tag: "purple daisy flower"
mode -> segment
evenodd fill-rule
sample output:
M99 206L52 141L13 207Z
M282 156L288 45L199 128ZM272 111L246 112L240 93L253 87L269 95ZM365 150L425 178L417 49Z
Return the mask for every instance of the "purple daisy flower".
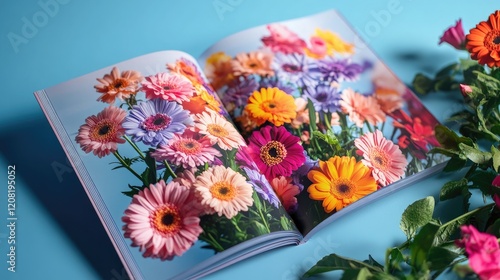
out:
M365 69L362 65L355 63L351 63L348 59L338 60L333 57L329 56L325 58L318 61L314 67L311 67L311 75L318 77L325 81L331 82L335 81L338 82L345 81L352 81L356 80L359 76Z
M132 141L141 141L147 145L156 146L159 144L165 144L174 137L174 133L181 133L189 126L193 125L194 123L187 110L183 110L182 106L175 102L168 101L161 99L153 99L135 105L126 118L123 124L126 134L132 136Z
M271 203L274 207L278 208L280 204L280 200L275 194L273 189L267 180L265 176L258 171L254 169L243 167L243 169L246 173L251 182L254 187L254 190L264 199Z
M277 53L274 57L272 67L278 79L286 81L293 84L297 84L300 88L301 87L313 82L313 77L310 76L309 72L311 67L316 67L314 63L309 60L305 55L295 53L289 54Z
M275 87L291 95L293 95L298 92L297 88L291 84L289 83L285 83L273 76L271 77L267 77L263 78L260 82L260 88L264 88Z
M229 84L227 89L223 96L222 101L225 103L232 103L239 107L240 106L244 106L247 102L252 93L260 87L254 78L255 77L249 76L247 77L241 76L237 79L236 79Z
M317 112L321 111L326 112L335 112L341 109L340 108L339 102L341 99L340 93L339 93L337 88L333 87L328 84L322 84L324 83L313 86L309 86L305 88L303 97L306 97L313 102L314 107Z
M304 184L306 180L308 180L306 175L312 168L317 166L319 161L311 159L307 154L305 150L304 152L305 159L305 163L301 166L291 175L292 181L294 185L298 186L301 192L304 188Z

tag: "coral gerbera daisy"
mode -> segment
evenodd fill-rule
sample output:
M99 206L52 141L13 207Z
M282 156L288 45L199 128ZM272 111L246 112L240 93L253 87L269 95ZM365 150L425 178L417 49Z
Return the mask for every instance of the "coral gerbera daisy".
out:
M201 84L205 83L195 63L185 58L180 58L174 63L170 63L166 65L167 69L174 73L180 74L188 79L194 84Z
M222 166L214 166L216 167L211 167L199 175L193 185L194 185L196 194L201 198L201 204L212 209L220 216L224 215L228 219L230 219L238 214L239 211L247 211L249 206L253 206L253 201L252 197L253 189L251 185L246 180L244 176L229 168Z
M102 78L96 78L101 83L94 86L97 92L102 93L102 95L96 100L108 103L113 103L116 98L123 100L129 98L137 93L139 88L139 83L143 78L139 72L131 70L120 72L117 67L113 67L113 68L109 74L105 74Z
M132 135L133 141L141 141L148 145L155 146L166 143L173 138L175 133L181 133L189 126L193 125L193 121L188 112L175 102L171 102L160 99L155 99L139 103L133 107L124 121L123 126L126 130L126 135Z
M371 170L361 162L357 162L354 157L343 157L335 156L326 161L319 161L319 167L312 169L308 174L308 178L312 183L307 190L311 199L321 201L325 211L330 214L333 210L337 211L367 195L377 190L377 185L376 181L371 174Z
M357 149L357 154L363 157L362 161L367 167L372 168L372 174L373 176L381 186L386 186L396 181L403 176L406 169L407 163L406 157L402 153L398 146L385 138L380 130L376 130L374 133L367 133L354 141L354 143Z
M195 126L198 129L200 134L206 135L210 140L212 145L217 143L220 148L224 150L231 150L231 149L246 145L245 142L232 123L228 121L218 113L212 111L208 112L203 112L202 114L198 114Z
M196 94L187 101L183 102L182 105L183 108L191 112L191 114L196 114L201 113L209 109L216 111L220 111L220 105L221 105L217 99L207 91L203 85L195 85Z
M142 84L142 89L146 94L146 98L150 99L154 99L159 98L165 100L171 101L175 101L179 103L186 101L192 96L195 91L193 86L191 82L186 78L178 74L160 73L155 74L157 75L148 76Z
M478 64L487 65L490 67L500 67L500 11L497 11L490 15L488 21L484 21L477 24L475 28L471 29L469 34L466 37L467 40L466 47L470 53L472 59L478 60Z
M371 96L365 96L362 94L354 92L352 89L345 89L342 94L342 98L339 102L343 111L348 114L350 119L359 127L363 127L365 121L372 125L377 125L377 123L384 122L386 115L381 109L375 97Z
M273 179L270 183L275 192L288 213L292 213L296 211L298 206L297 201L296 195L300 194L300 188L297 186L292 184L292 178L281 176Z
M290 123L296 116L296 106L293 97L285 92L277 88L263 88L259 91L256 91L251 95L245 108L249 116L257 125L262 125L267 121L279 127L285 123Z
M77 143L79 143L83 151L87 153L91 152L95 155L101 158L117 150L117 144L125 143L125 140L121 138L125 132L124 128L122 127L122 123L126 115L126 111L117 107L109 106L97 114L87 117L84 124L80 126L78 133L75 139Z
M191 168L205 164L213 161L215 157L219 157L222 156L218 150L212 147L212 145L207 137L199 137L199 134L187 130L181 135L175 134L171 140L166 144L161 145L150 155L158 161L162 161L165 160L171 164L182 166L185 168Z
M138 246L144 257L159 258L163 260L169 260L176 256L180 256L191 247L193 243L197 241L199 235L203 230L199 224L200 220L197 208L192 205L197 202L192 199L189 189L182 187L176 182L171 182L167 185L163 180L144 189L134 196L131 203L126 210L122 220L125 224L123 227L125 237L132 239L132 246Z
M231 61L231 65L233 72L235 76L255 74L262 76L270 75L274 74L271 68L271 64L273 56L272 53L265 52L261 51L256 51L248 53L241 53L236 55L235 59Z
M278 176L289 176L305 162L305 157L303 153L303 147L298 143L300 139L289 132L283 127L267 126L258 131L254 131L249 138L248 151L250 156L257 165L260 171L270 180Z

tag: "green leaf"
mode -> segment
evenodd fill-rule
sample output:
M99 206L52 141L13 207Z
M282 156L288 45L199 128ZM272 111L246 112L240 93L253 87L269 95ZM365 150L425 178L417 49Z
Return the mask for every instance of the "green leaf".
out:
M488 195L493 195L492 191L493 185L492 187L492 182L495 178L497 174L496 172L477 170L468 178L473 182L473 187L479 188L482 192L483 194Z
M492 156L493 162L493 166L492 166L495 171L498 172L500 171L499 169L500 165L500 150L499 150L494 146L492 146L491 149ZM498 134L500 134L499 132Z
M470 146L463 143L459 143L459 148L468 159L475 163L480 164L487 164L488 162L491 158L492 157L491 153L481 151L478 149Z
M464 188L467 188L468 182L469 181L465 178L461 178L463 179L456 181L452 181L445 183L440 192L440 200L442 201L460 196L461 195Z
M500 219L497 219L489 228L488 226L487 232L496 236L497 238L500 237Z
M487 74L483 73L479 71L474 71L474 74L476 74L477 80L482 83L486 85L491 91L489 92L498 91L500 88L500 80L497 79Z
M369 259L364 261L366 263L372 266L380 268L382 271L384 267L379 263L370 255L369 254Z
M416 93L422 94L424 95L432 91L433 85L433 80L430 78L424 75L425 74L418 73L414 78L413 82L412 80L412 85Z
M472 139L465 137L461 137L457 135L454 131L443 125L437 125L435 128L435 136L439 143L441 144L442 148L453 151L458 151L459 149L458 145L461 143L467 144L471 146L473 145L473 143Z
M458 63L453 63L451 64L446 66L439 71L436 75L436 79L441 79L454 75L454 74L458 69L459 71L460 64Z
M261 223L256 220L253 220L252 223L257 233L257 235L264 235L269 233L269 232L265 226Z
M315 132L313 131L317 131L316 124L316 113L313 102L309 99L308 98L308 103L307 105L309 117L309 122L311 135Z
M341 280L350 280L354 279L359 280L365 280L372 279L373 275L367 268L363 268L359 269L351 269L345 270L342 276Z
M402 264L405 260L404 256L400 249L396 247L395 247L391 249L388 256L389 256L389 263L387 264L390 272L392 273L395 270L400 271L401 269L401 262Z
M445 172L451 172L456 171L461 169L466 165L467 161L467 160L462 159L459 157L452 157L447 163L444 169L442 170Z
M428 263L429 261L429 268L432 270L440 270L448 267L460 254L457 253L441 247L432 247L429 252L427 258Z
M450 157L458 156L459 154L459 152L454 150L442 148L440 147L434 147L428 152L431 153L436 153L444 155Z
M423 226L415 237L413 241L410 246L410 264L412 267L413 274L421 275L425 275L429 272L428 269L427 257L430 250L434 242L435 237L440 227L439 225L431 222Z
M371 272L383 272L380 268L372 266L363 262L356 260L340 256L336 254L330 254L319 261L304 274L304 277L310 277L310 276L326 272L339 270L358 269L367 268Z
M431 196L426 197L426 198L416 201L410 205L404 210L400 223L400 227L403 231L407 237L409 239L413 238L418 228L419 228L431 221L435 203L434 198Z
M262 204L256 192L254 191L252 195L256 209L259 211L263 210L262 209Z

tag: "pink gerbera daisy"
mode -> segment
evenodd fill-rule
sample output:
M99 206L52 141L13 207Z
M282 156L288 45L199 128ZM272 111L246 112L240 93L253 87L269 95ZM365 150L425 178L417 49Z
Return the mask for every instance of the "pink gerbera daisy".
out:
M359 127L363 127L365 121L372 125L377 125L377 123L384 122L386 114L381 110L380 106L375 98L371 96L365 96L362 94L354 92L352 89L345 89L342 94L342 98L339 102L344 113L349 114L349 118Z
M224 215L228 220L238 214L239 211L247 211L249 206L253 206L253 201L252 197L253 189L251 184L247 182L245 177L231 169L223 166L214 166L216 167L211 167L198 176L194 184L196 194L201 198L201 204L215 211L220 216Z
M146 94L146 98L150 99L159 98L170 101L175 101L181 103L188 100L194 94L195 90L192 84L188 79L183 76L177 74L159 73L158 74L151 76L146 77L144 82L142 84L142 89Z
M380 130L377 130L373 133L367 133L354 141L354 143L357 149L357 154L363 157L362 162L368 167L372 169L372 174L373 176L381 186L386 186L400 179L404 175L407 165L407 161L398 146L385 138Z
M134 196L131 203L126 210L122 220L125 224L123 227L125 237L132 239L132 246L138 246L144 257L159 258L163 260L171 259L175 256L180 256L191 247L193 243L197 241L199 234L203 231L199 223L198 211L193 206L194 201L191 198L189 190L181 186L176 182L171 182L167 185L162 179L161 181L144 189Z
M254 131L248 140L249 142L249 147L248 151L250 156L257 165L260 171L270 180L278 176L289 176L305 162L305 158L302 147L299 143L300 139L289 132L282 126L278 127L272 126L266 126L258 131Z
M270 183L276 194L279 198L285 209L288 213L292 213L296 211L297 207L297 200L296 195L300 194L300 190L298 186L292 184L292 179L288 177L281 176L273 179Z
M217 143L220 148L224 150L231 150L231 149L246 145L242 137L239 132L235 129L234 125L228 121L218 113L212 111L208 112L204 112L201 114L197 114L198 119L195 123L195 127L199 129L199 133L207 136L210 141L212 145Z
M125 132L124 128L122 127L122 123L127 114L125 110L113 106L109 106L96 115L94 115L87 117L84 124L80 126L78 133L75 139L77 143L81 146L82 150L87 153L91 152L101 158L117 150L117 144L125 143L125 140L121 138Z
M105 74L102 78L97 78L100 84L94 86L97 92L102 93L102 95L96 100L108 103L113 103L116 98L123 100L129 98L137 93L139 88L139 82L143 79L140 73L136 71L131 70L120 72L117 67L113 67L113 68L109 74Z
M181 135L175 134L171 140L166 144L162 145L150 154L158 161L162 161L165 160L172 164L184 167L185 168L191 168L205 164L213 161L215 156L219 157L222 156L220 152L212 147L209 137L199 137L199 134L196 134L191 131L187 130Z

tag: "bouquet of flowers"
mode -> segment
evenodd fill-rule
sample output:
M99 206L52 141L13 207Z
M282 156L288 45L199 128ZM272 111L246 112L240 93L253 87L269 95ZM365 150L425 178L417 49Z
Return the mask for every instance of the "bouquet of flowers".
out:
M101 78L97 78L95 89L100 95L97 100L108 104L101 112L88 117L80 127L75 140L85 152L101 158L111 155L116 158L112 169L125 169L135 176L135 181L124 187L123 194L130 197L131 201L122 219L124 236L132 241L132 246L138 246L144 257L158 258L165 260L180 256L198 240L205 241L205 247L218 252L257 236L279 230L293 230L293 224L287 214L279 207L282 201L288 202L287 184L277 184L281 189L273 191L271 185L259 181L263 177L254 166L240 164L246 157L240 153L247 145L227 116L217 96L198 71L196 65L188 59L182 58L166 65L165 71L144 77L136 70L121 71L115 67ZM126 154L119 152L123 149L134 154Z
M296 186L297 203L286 208L291 213L303 213L293 217L304 222L298 226L305 233L323 220L366 195L435 164L443 159L439 155L426 153L432 148L439 145L432 130L437 121L431 114L417 106L416 98L384 65L370 57L355 56L356 46L330 31L317 28L307 41L284 25L272 24L267 26L268 35L262 36L259 49L229 55L221 51L213 53L205 60L207 77L218 92L228 112L248 142L248 146L242 148L270 183L286 179ZM361 80L370 81L366 85Z
M500 138L500 46L500 11L496 11L485 21L479 23L465 36L460 20L446 31L441 38L440 43L446 42L458 50L468 52L471 59L464 59L445 67L432 78L419 73L412 82L416 91L422 94L426 94L436 90L451 90L460 91L463 96L465 108L451 117L450 121L457 125L460 135L450 128L440 125L435 128L435 135L441 146L432 149L429 153L446 155L450 158L444 170L448 172L467 169L462 179L446 183L442 188L439 197L441 201L462 196L464 213L446 223L433 218L434 198L430 197L415 202L404 211L400 225L407 237L407 241L399 246L387 250L385 261L383 265L371 258L363 262L342 257L334 254L326 257L305 274L310 275L332 270L343 270L345 277L361 279L436 279L443 271L452 270L462 277L474 275L481 279L500 279L500 248L498 238L500 234ZM474 190L479 190L485 201L489 200L494 202L471 210L469 201Z

